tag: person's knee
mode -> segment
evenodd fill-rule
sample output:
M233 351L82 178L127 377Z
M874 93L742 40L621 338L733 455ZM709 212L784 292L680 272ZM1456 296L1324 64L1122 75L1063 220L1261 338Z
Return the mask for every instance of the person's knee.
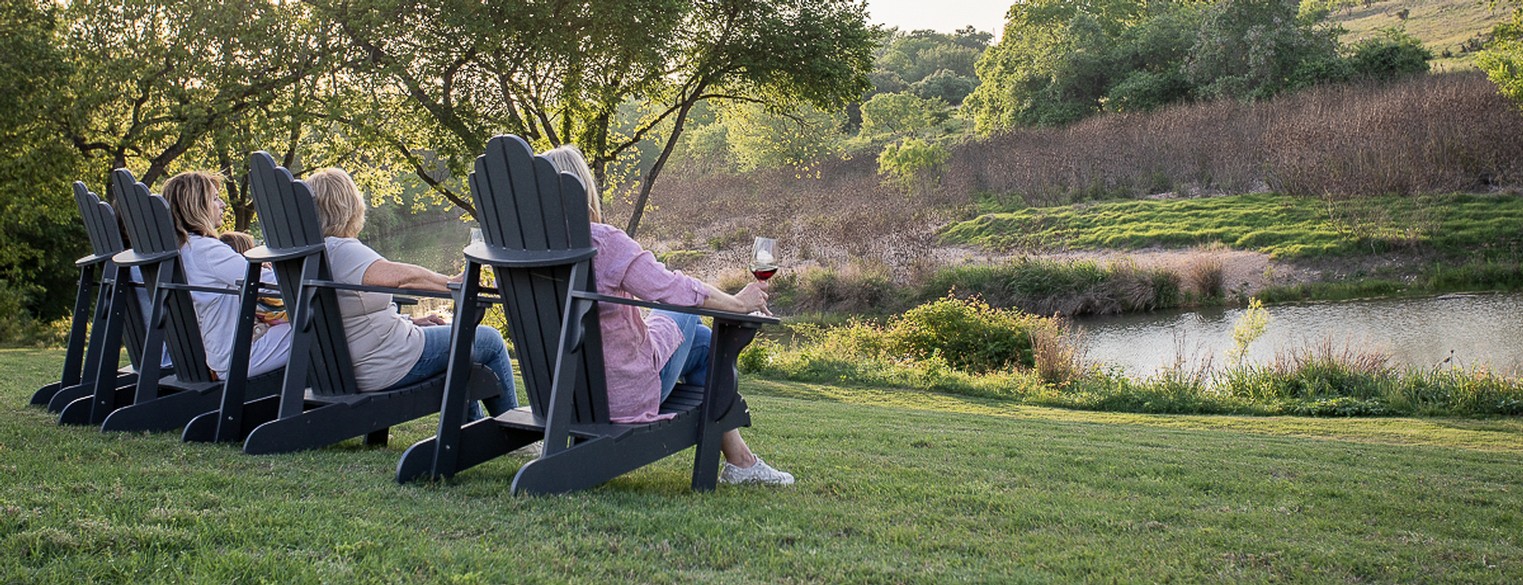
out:
M473 347L473 356L477 362L485 362L495 358L506 351L505 344L500 332L495 328L484 325L478 325L476 331Z
M707 348L711 345L712 330L708 327L700 324L696 328L694 332L693 346L695 349L700 347Z

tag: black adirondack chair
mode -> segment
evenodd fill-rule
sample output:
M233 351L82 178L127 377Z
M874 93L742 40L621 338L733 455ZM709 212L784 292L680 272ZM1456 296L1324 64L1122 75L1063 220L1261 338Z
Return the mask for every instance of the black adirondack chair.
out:
M246 433L244 451L251 454L270 454L317 448L362 435L367 445L385 445L391 426L439 412L445 381L443 375L408 386L379 392L360 392L357 387L338 303L337 290L345 290L450 297L445 293L344 284L333 281L312 194L305 183L296 179L265 152L250 154L250 189L267 243L246 253L251 262L271 262L295 328L291 353L279 396L242 404L229 398L221 407L216 431L224 441ZM485 367L461 368L471 373L465 392L473 401L498 393L496 376Z
M107 386L97 383L95 395L74 401L64 410L61 418L88 424L101 424L102 431L167 431L185 426L192 418L218 408L225 384L207 367L205 351L191 293L238 294L236 289L189 285L180 258L179 244L167 202L161 197L153 195L124 168L113 171L111 185L134 247L112 257L118 267L139 267L147 284L150 302L146 333L142 342L139 375L134 393L107 392ZM280 377L278 370L247 381L255 392L269 395L277 388ZM174 371L166 376L161 367L163 353L167 346ZM252 314L249 322L234 333L247 338L252 332ZM121 325L108 323L108 336Z
M597 251L592 248L584 187L573 175L557 173L549 160L534 155L528 144L516 136L497 136L489 141L485 155L476 159L471 188L485 241L466 248L466 272L457 309L457 320L446 400L438 434L409 448L399 463L397 481L447 477L543 438L543 455L519 469L511 487L514 493L557 493L588 488L692 446L697 446L691 484L694 490L712 490L717 481L721 434L750 423L748 407L737 391L736 357L764 324L778 322L774 318L658 304L596 294L591 261ZM712 316L714 324L708 381L703 385L679 385L661 409L676 418L649 424L615 424L609 420L607 386L618 381L605 379L597 303L602 301ZM531 406L462 426L458 423L467 399L454 376L463 370L469 327L481 318L481 306L494 300L502 301ZM493 299L481 285L481 267L490 265L496 275L501 299Z
M59 412L72 401L94 393L96 380L103 371L106 377L105 384L119 390L134 386L138 377L134 368L117 369L121 349L106 351L107 320L114 306L112 299L119 292L126 301L115 310L123 311L124 330L111 342L119 345L125 334L131 363L135 366L138 362L143 336L143 318L141 308L135 302L134 284L127 281L128 270L118 271L111 258L124 249L114 210L81 182L75 182L72 186L93 253L76 261L80 276L61 380L42 387L32 396L30 404L45 406L52 412ZM110 364L102 361L108 353L111 357ZM123 282L117 291L119 277ZM92 296L95 300L92 312Z

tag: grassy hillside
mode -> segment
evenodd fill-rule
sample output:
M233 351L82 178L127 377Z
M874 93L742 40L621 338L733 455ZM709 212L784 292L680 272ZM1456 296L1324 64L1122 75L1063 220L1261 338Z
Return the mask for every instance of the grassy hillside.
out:
M1003 250L1180 248L1214 244L1286 257L1348 255L1395 250L1426 250L1475 256L1489 250L1500 253L1515 252L1521 243L1517 227L1523 220L1523 198L1510 195L1461 195L1397 197L1391 196L1341 200L1257 194L1194 199L1138 200L1023 209L1011 212L989 214L948 226L942 234L946 242Z
M1371 36L1381 29L1399 27L1421 40L1432 51L1436 58L1432 65L1437 70L1453 70L1473 68L1473 52L1466 52L1467 43L1473 43L1481 35L1488 34L1495 25L1503 21L1509 13L1505 7L1494 10L1486 2L1475 0L1388 0L1368 3L1340 2L1347 6L1333 11L1329 19L1341 25L1348 31L1343 40L1351 42ZM1406 19L1399 17L1406 10ZM1444 57L1446 50L1451 56Z
M105 435L90 429L60 428L38 410L20 406L31 389L55 374L59 352L1 351L0 440L0 582L408 583L589 582L843 583L1289 581L1507 583L1523 579L1523 503L1514 492L1523 464L1523 423L1512 419L1318 419L1119 415L1009 406L1000 402L906 392L744 380L757 425L748 436L763 456L801 477L793 489L723 487L711 495L686 491L686 457L673 458L586 493L520 500L505 495L518 460L495 461L445 485L397 486L389 477L403 446L431 431L427 420L395 428L392 447L368 450L353 444L303 454L250 458L227 446L185 445L170 435Z

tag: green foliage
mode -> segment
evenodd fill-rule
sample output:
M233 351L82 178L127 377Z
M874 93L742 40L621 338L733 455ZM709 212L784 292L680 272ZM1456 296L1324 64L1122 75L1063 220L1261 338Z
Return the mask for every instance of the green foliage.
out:
M911 137L929 137L938 134L938 125L949 117L948 104L938 98L924 99L908 93L883 93L874 96L861 105L862 121L862 134L867 136L884 135Z
M1352 64L1338 54L1338 28L1325 25L1317 14L1298 14L1298 3L1285 0L1226 0L1210 3L1181 0L1147 3L1124 0L1039 0L1012 5L1001 42L987 50L976 65L981 83L966 100L967 112L981 135L1018 127L1063 125L1100 111L1145 111L1190 99L1260 99L1319 83L1346 80L1356 68L1361 76L1386 79L1382 66L1410 71L1415 54L1406 40L1380 40L1350 53L1359 59Z
M911 137L885 145L878 158L879 174L885 176L888 181L905 190L912 190L918 187L924 189L935 183L940 170L950 157L949 151L941 145Z
M1400 29L1384 29L1376 36L1360 41L1353 46L1349 61L1352 76L1357 79L1386 80L1428 72L1432 53L1425 48L1420 40Z
M725 105L720 109L729 155L739 171L792 167L806 173L823 158L833 153L839 142L839 128L843 117L834 111L805 106L790 114L779 113L753 103L734 103Z
M1259 299L1250 299L1247 307L1234 323L1231 333L1233 345L1227 352L1227 358L1237 365L1241 365L1248 355L1250 345L1261 337L1266 330L1270 319L1269 314Z
M1299 16L1299 2L1284 0L1224 0L1206 11L1198 37L1184 68L1187 77L1202 97L1265 98L1288 89L1296 89L1322 81L1313 72L1325 70L1324 63L1337 61L1337 30L1302 20Z
M909 92L925 100L938 100L953 105L959 105L977 86L976 78L960 75L949 69L942 69L908 86Z
M1041 318L1010 309L997 309L978 299L962 299L949 296L914 308L891 320L887 328L884 350L902 354L916 360L926 360L938 356L953 368L973 374L1020 368L1034 368L1031 334L1035 328L1049 325Z
M886 80L896 78L903 84L914 84L945 70L951 75L967 79L975 79L975 62L988 45L992 35L968 27L949 35L928 30L918 30L907 33L895 29L891 31L875 58L874 76ZM883 89L878 91L898 91L902 89Z
M1523 103L1523 5L1514 9L1511 21L1497 25L1492 32L1492 39L1476 57L1476 63L1498 87L1501 92L1515 102Z

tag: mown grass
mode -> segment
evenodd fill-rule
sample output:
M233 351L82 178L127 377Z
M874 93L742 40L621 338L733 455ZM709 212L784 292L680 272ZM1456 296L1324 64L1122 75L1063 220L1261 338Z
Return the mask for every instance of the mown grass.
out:
M397 486L388 478L401 446L429 431L427 420L395 428L392 448L364 449L352 444L305 454L250 458L229 447L180 444L173 435L107 435L88 429L58 427L38 410L20 406L31 389L53 375L59 352L0 350L0 366L12 373L0 386L0 582L351 582L355 583L640 582L831 582L1316 581L1506 583L1523 578L1523 502L1512 493L1523 466L1523 425L1514 420L1339 420L1125 415L1014 407L1005 402L915 392L744 380L757 424L748 437L767 458L801 477L793 489L723 488L710 495L687 492L685 458L674 458L587 492L567 496L517 499L505 495L516 460L495 461L446 485Z
M1185 247L1216 244L1288 258L1336 255L1353 255L1399 250L1431 250L1472 254L1516 253L1523 239L1517 227L1523 220L1523 198L1511 195L1460 194L1404 197L1386 196L1333 200L1262 193L1256 194L1189 199L1135 200L1024 209L986 214L947 226L941 234L945 243L981 246L992 250L1045 249L1134 249L1150 247Z

